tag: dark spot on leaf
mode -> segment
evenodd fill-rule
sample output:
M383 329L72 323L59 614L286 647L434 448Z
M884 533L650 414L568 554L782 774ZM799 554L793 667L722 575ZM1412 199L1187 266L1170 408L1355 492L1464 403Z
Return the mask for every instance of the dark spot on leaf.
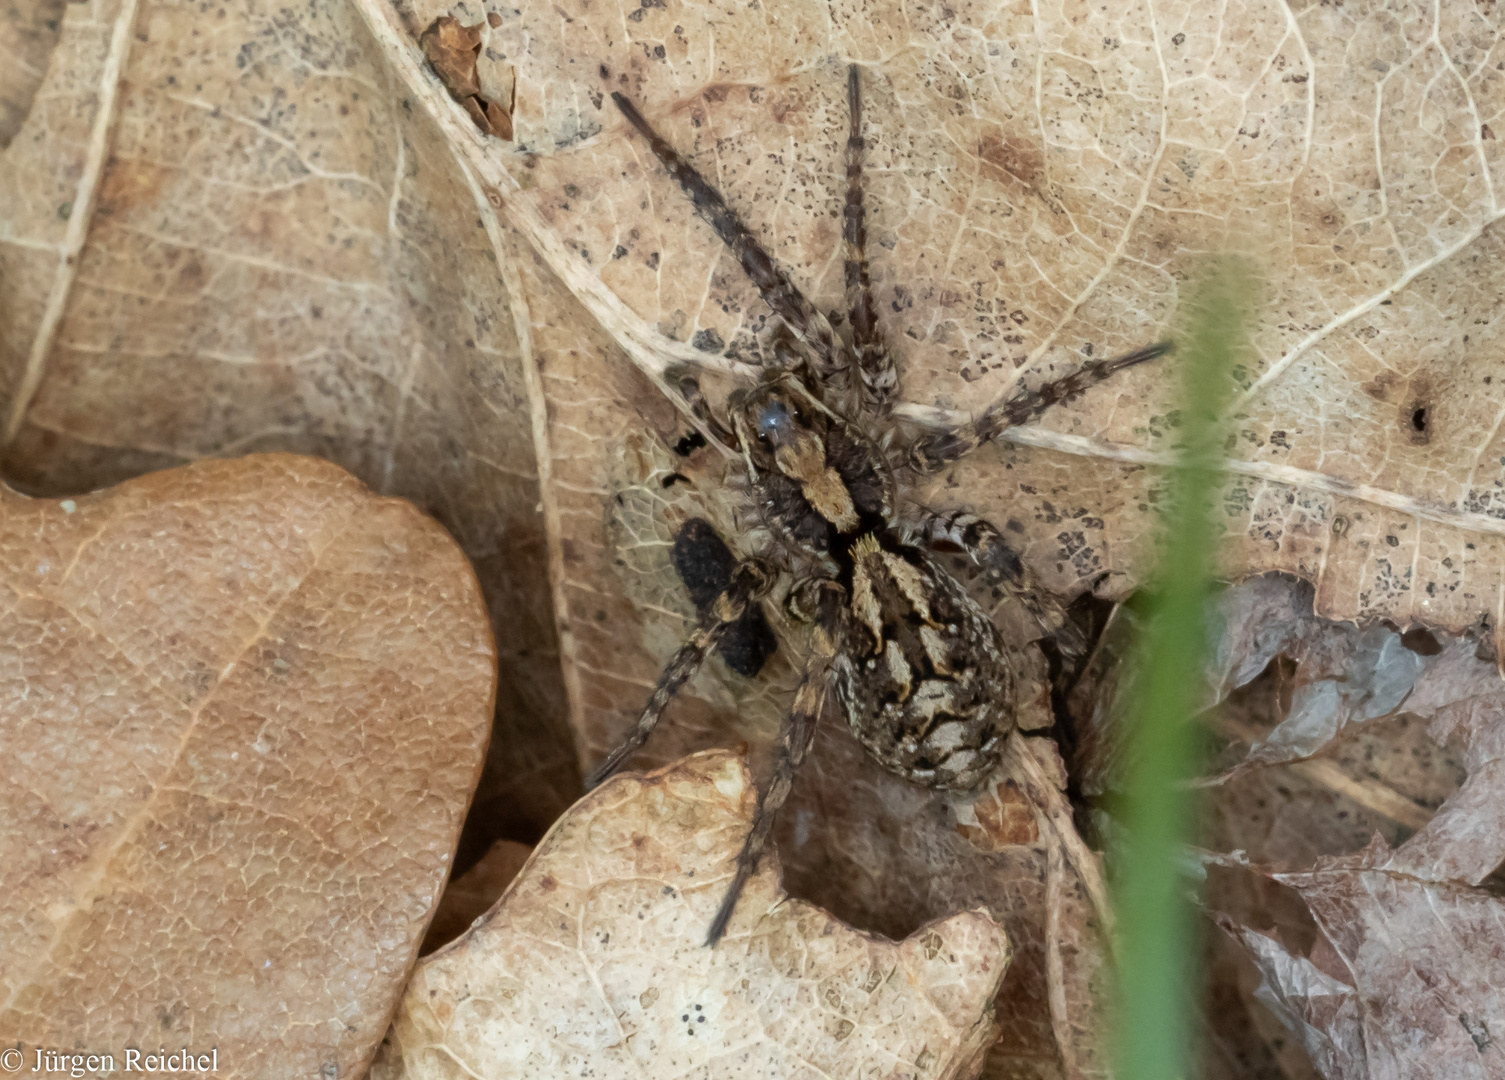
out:
M1421 656L1433 656L1442 652L1442 646L1431 632L1422 627L1414 627L1401 635L1401 643L1409 650Z
M688 457L696 450L707 446L707 442L704 436L698 431L692 431L679 439L674 446L675 453L682 457Z
M720 353L725 347L725 342L714 329L704 329L696 332L692 339L692 345L703 352Z

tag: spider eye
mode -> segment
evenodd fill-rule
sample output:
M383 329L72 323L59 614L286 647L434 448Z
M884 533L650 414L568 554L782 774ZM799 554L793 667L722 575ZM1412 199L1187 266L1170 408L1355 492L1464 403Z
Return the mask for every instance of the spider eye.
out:
M765 441L785 441L791 436L794 422L783 401L773 400L766 403L760 411L757 420L757 433L759 438Z

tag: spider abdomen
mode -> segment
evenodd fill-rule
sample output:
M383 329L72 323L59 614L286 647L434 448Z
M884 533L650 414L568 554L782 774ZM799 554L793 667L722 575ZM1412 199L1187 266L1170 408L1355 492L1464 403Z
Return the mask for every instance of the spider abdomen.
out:
M847 651L835 670L837 694L854 735L882 765L905 778L930 787L963 790L976 786L996 767L1014 722L1014 675L994 625L959 584L927 554L883 531L862 535L851 548L844 576L849 598Z

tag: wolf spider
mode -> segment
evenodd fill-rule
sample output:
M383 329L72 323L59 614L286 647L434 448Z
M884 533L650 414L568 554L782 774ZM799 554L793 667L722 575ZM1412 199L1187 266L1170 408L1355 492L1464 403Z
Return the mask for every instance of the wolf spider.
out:
M665 668L635 728L586 780L594 788L646 742L667 704L725 637L770 591L781 569L795 577L785 603L792 616L812 626L811 654L780 732L772 778L759 791L754 819L736 864L735 874L708 932L707 945L716 945L763 851L832 688L855 737L884 767L913 782L946 790L971 790L997 767L1015 723L1015 664L995 625L930 551L963 551L1026 609L1065 655L1079 654L1086 645L1064 610L988 522L968 513L926 514L916 523L902 521L897 509L897 470L931 473L1124 368L1162 356L1170 346L1162 342L1116 358L1096 361L1036 390L1018 390L967 423L900 442L890 414L898 379L892 356L879 336L866 258L860 70L854 63L848 74L849 127L843 236L849 336L844 338L790 280L714 188L663 139L622 93L612 99L728 248L787 330L755 384L730 395L725 423L715 415L692 377L678 387L706 432L741 453L754 502L777 543L765 558L745 558L731 567L692 634Z

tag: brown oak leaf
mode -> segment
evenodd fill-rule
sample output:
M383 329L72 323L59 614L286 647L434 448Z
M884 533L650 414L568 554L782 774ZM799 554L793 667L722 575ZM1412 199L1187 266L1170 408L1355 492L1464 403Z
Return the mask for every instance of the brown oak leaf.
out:
M386 1030L444 880L483 757L495 695L495 655L475 575L447 533L402 500L376 497L335 465L289 455L264 455L161 472L71 500L32 500L0 486L0 863L0 1036L31 1065L36 1050L112 1055L121 1070L126 1049L216 1051L219 1075L251 1077L360 1073Z

